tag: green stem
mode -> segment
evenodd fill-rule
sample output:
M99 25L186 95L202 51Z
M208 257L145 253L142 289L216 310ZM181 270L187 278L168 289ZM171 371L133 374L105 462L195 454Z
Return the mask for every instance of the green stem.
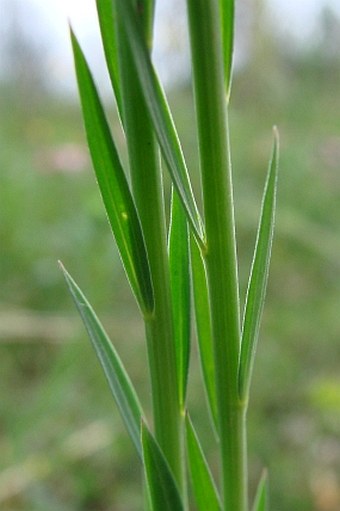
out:
M155 436L172 470L180 488L184 489L183 476L181 429L183 420L178 399L177 375L173 328L172 307L170 289L169 264L167 251L165 215L160 157L152 127L145 104L141 88L138 82L123 27L118 27L119 52L123 105L123 122L127 139L132 186L146 244L152 277L155 307L153 314L145 319L152 392Z
M190 30L195 99L198 130L207 244L206 258L216 370L216 383L222 463L222 474L224 501L224 509L230 511L247 511L247 479L246 454L245 410L239 400L237 375L240 349L240 317L234 213L231 167L228 134L227 113L218 0L187 0Z

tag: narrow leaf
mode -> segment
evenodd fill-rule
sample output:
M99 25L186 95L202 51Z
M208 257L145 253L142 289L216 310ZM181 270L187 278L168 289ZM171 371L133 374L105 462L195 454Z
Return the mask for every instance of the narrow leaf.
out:
M267 473L268 472L264 471L260 480L258 486L254 502L252 509L252 511L267 511L268 507L268 484Z
M220 0L220 8L222 39L223 55L224 67L225 83L227 95L229 99L230 94L232 71L233 56L234 34L234 0Z
M174 326L174 338L175 342L178 376L180 405L184 410L188 375L190 346L190 276L189 253L189 235L186 217L181 203L176 192L173 188L172 192L171 209L171 215L169 235L169 248L171 291L172 295Z
M138 215L117 151L113 142L108 124L91 74L84 56L75 36L71 30L71 36L77 77L88 143L98 183L111 227L117 243L122 261L132 288L142 310L146 315L153 311L153 295L150 272L146 250Z
M203 246L203 232L202 223L193 194L189 176L177 133L165 96L153 67L147 46L140 25L134 11L131 0L116 0L117 18L123 25L126 32L132 55L151 120L164 158L172 178L173 183L180 197L190 223L198 240Z
M150 51L152 47L153 25L155 9L155 0L133 0L136 7L136 11L137 15L141 21L141 26L142 24L145 40Z
M269 166L268 174L263 197L260 219L257 235L253 260L249 279L244 311L242 332L240 364L239 371L239 385L240 399L248 399L250 383L254 362L257 345L260 324L264 303L267 284L275 220L276 198L279 147L278 146L278 133L275 127L274 132L274 144L272 156Z
M106 62L111 82L115 96L120 117L122 118L122 102L120 88L120 84L118 62L118 52L115 27L115 3L111 0L96 0L97 9L102 41L103 45Z
M200 360L202 369L204 384L208 401L208 405L216 433L218 431L217 408L217 402L215 386L215 369L211 321L210 314L210 309L206 271L201 252L195 240L191 236L191 263L195 314L196 326L198 340Z
M189 417L187 415L186 420L186 435L188 458L193 491L198 511L221 511L222 507L220 499L211 473L196 433Z
M121 119L122 117L122 101L121 97L119 73L118 62L118 54L116 28L116 11L115 2L111 0L96 0L97 10L102 40L106 62L111 82L114 92ZM139 2L139 10L144 28L145 35L150 47L151 47L154 13L154 0L143 0Z
M144 423L142 421L142 439L143 455L145 474L152 505L152 511L182 511L184 510L178 488L173 476L170 468L158 444Z
M142 409L135 391L127 373L118 355L100 322L90 304L80 289L61 263L60 263L67 285L87 331L91 342L103 369L113 395L127 429L140 457L142 457L142 451L140 439L140 422L143 414Z

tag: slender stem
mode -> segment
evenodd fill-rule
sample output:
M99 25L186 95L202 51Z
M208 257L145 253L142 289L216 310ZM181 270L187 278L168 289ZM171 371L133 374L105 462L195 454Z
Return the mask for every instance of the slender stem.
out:
M231 167L228 134L227 113L222 54L221 32L218 0L187 0L190 32L196 111L197 119L207 244L206 259L209 289L216 370L216 385L221 446L224 507L226 511L247 511L247 479L246 456L245 411L239 400L237 377L240 347L240 316L234 214Z
M172 308L170 290L169 265L167 249L164 201L159 151L156 144L152 127L144 101L142 91L138 82L124 31L118 26L119 52L123 105L123 122L128 144L131 178L134 195L140 217L146 244L152 277L155 306L154 315L145 318L152 391L154 424L156 438L177 480L179 487L183 489L183 472L181 430L183 419L180 409L178 396L176 363L173 328Z

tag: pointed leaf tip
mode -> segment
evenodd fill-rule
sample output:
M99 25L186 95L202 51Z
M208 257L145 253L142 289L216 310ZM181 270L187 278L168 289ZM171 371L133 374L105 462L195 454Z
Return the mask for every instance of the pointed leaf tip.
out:
M268 509L268 477L267 470L264 470L260 479L255 497L254 502L252 509L252 511L267 511Z
M113 141L108 123L91 73L84 55L75 35L71 29L71 37L77 78L88 144L96 176L106 211L119 251L129 281L140 307L144 314L152 314L154 305L152 283L148 259L143 235L137 211L117 150Z
M59 265L64 275L69 290L87 331L92 345L102 367L114 398L127 429L140 457L142 457L142 452L140 440L140 422L143 415L142 409L131 381L118 355L92 307L83 293L71 276L59 260Z
M274 127L274 141L271 160L270 161L262 203L260 218L251 270L248 285L243 317L240 364L239 369L239 387L240 399L247 400L256 352L259 331L262 315L267 285L275 220L276 198L278 167L278 131Z

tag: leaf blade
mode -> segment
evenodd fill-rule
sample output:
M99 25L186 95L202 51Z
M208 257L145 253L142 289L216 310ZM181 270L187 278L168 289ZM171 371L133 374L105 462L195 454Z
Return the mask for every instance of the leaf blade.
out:
M211 473L196 433L188 415L186 418L186 439L189 465L194 495L198 511L222 511L222 505Z
M120 87L120 82L118 60L118 48L116 30L116 12L115 3L111 0L96 0L96 5L102 41L106 63L117 104L121 119L122 117L122 101ZM146 40L151 48L152 43L152 38L154 14L155 4L154 0L143 0L139 5L140 15L145 34Z
M109 221L117 243L122 261L130 283L140 307L144 314L150 314L154 308L152 284L147 254L140 223L136 209L117 151L113 142L108 124L94 82L82 50L72 30L71 37L78 84L82 106L85 128L95 173Z
M173 310L174 328L174 339L176 350L180 405L184 411L185 403L189 364L190 342L190 279L189 246L189 235L186 217L176 191L172 188L171 211L171 215L169 233L169 255L170 277Z
M130 379L120 359L118 354L111 343L106 333L89 302L74 280L66 270L60 262L60 264L68 288L88 333L93 348L96 353L104 372L110 388L127 429L140 457L142 457L142 451L140 439L140 422L143 415L142 408Z
M262 313L263 309L268 277L275 220L276 198L278 167L278 155L279 149L278 132L274 128L274 141L272 155L269 166L263 198L253 260L249 279L243 318L243 322L241 342L241 350L239 370L239 388L240 400L247 399L249 392L250 383L254 362Z
M193 193L188 172L177 133L166 98L151 61L147 46L130 0L116 0L117 13L127 35L132 55L146 103L163 156L171 176L174 185L181 199L189 221L199 242L204 246L204 238L202 222Z
M140 18L143 29L143 31L148 48L152 49L153 29L153 25L155 9L155 0L134 0L136 4L136 8L138 11L138 17Z
M252 511L267 511L268 507L268 482L267 471L265 470L262 475L258 485L257 490L255 497L254 502L252 509Z
M178 488L173 476L170 468L160 448L152 435L144 423L142 421L142 428L141 432L143 451L144 469L153 511L184 511L183 506Z
M214 359L212 331L210 313L210 307L207 282L207 277L203 258L200 249L195 240L191 237L190 249L191 253L191 265L193 288L196 328L198 340L199 353L203 379L210 414L215 431L218 432L217 405L217 401L215 385L215 364Z
M120 88L120 83L118 63L118 50L115 29L115 19L116 15L115 10L115 4L110 0L96 0L96 4L102 42L108 71L117 104L118 110L122 119L122 102Z

